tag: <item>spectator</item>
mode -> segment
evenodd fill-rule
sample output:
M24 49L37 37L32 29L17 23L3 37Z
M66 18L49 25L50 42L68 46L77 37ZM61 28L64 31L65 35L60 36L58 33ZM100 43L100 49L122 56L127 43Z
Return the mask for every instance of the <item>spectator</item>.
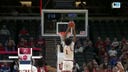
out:
M42 36L38 36L40 37L36 40L36 47L41 48L44 58L45 56L45 48L46 50L45 44L46 44L45 40Z
M88 62L88 60L93 59L94 59L95 54L96 55L94 51L95 51L95 48L91 45L93 45L91 40L90 42L89 40L88 45L86 48L84 48L83 52L85 60L85 62Z
M89 72L89 70L87 66L84 66L84 71L82 72Z
M26 39L29 37L29 33L27 29L24 27L19 31L19 37L22 37Z
M85 65L87 64L83 64L83 71L81 72L89 72L89 70L87 66Z
M127 41L125 37L123 37L121 41L122 44L125 45Z
M83 48L81 43L79 42L77 42L75 50L75 53L79 52L82 53L83 52Z
M0 31L0 35L10 36L8 35L10 35L10 31L7 29L6 25L3 25Z
M0 72L10 72L10 68L7 63L8 62L4 62L2 66L1 64Z
M124 51L120 57L120 61L121 60L125 70L128 70L128 51L125 52Z
M113 66L117 63L118 59L116 56L112 56L111 58L110 56L109 63L112 67L115 67Z
M25 39L21 37L19 41L17 46L18 48L23 47L28 47L27 39L26 41Z
M5 50L8 51L15 51L15 47L16 45L14 40L10 37L9 37L5 44Z
M123 50L122 51L123 48L126 44L123 45L123 43L120 43L116 50L117 50L117 54L118 52L117 56L120 56L121 55Z
M45 39L41 36L40 35L36 42L36 46L40 48L43 47L45 47Z
M117 50L116 52L115 47L111 47L113 48L109 50L108 53L110 57L115 56L117 56Z
M102 44L99 49L99 54L98 55L102 58L104 58L104 56L106 52L106 48L102 47L104 46Z
M45 64L45 60L42 58L36 61L38 62L36 62L37 66L38 72L48 72L47 69L46 65Z
M7 29L6 25L3 25L0 31L0 40L2 40L2 43L5 44L5 42L10 35L10 31Z
M112 72L112 70L111 65L108 65L107 70L106 68L105 72Z
M83 46L84 48L88 46L88 41L84 40L86 41L83 41Z
M95 47L99 49L102 47L106 48L105 47L105 44L101 38L102 37L98 37L98 39L95 44Z
M112 43L112 47L113 47L117 48L119 46L119 42L116 37L115 37Z
M90 41L90 38L88 37L86 37L85 41L88 42Z
M100 66L103 71L104 72L106 70L107 70L109 64L108 59L109 58L105 58L104 57L103 62Z
M91 59L87 64L87 67L89 72L93 72L93 67Z
M115 66L114 68L113 66L112 72L119 72L118 68Z
M35 43L36 43L33 37L30 37L28 43L28 47L33 48L35 47Z
M106 47L107 53L110 49L111 45L111 41L109 37L106 37L105 41L104 42Z
M100 71L99 66L95 59L93 61L92 59L93 71L94 72L99 72Z

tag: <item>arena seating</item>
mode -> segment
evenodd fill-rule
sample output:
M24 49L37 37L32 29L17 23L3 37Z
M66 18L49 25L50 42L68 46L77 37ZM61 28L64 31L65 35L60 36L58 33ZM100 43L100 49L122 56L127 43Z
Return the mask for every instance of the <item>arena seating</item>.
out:
M128 32L128 28L126 27L128 27L128 23L127 20L122 21L120 20L107 20L109 21L105 20L99 21L100 20L97 20L93 21L89 21L89 23L91 30L90 28L91 34L93 37L92 37L95 41L96 39L94 38L98 38L96 37L100 36L104 39L107 35L108 36L112 39L113 37L117 37L118 39L122 39L120 38L124 36L124 37L128 34L127 30Z

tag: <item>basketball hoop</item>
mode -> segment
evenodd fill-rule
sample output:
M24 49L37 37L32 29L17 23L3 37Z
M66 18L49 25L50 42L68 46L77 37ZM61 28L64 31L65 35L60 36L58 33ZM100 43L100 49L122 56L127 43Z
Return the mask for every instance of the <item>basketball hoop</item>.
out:
M60 32L58 34L60 37L64 37L66 33L67 32ZM71 34L72 33L68 32L66 38L69 38Z

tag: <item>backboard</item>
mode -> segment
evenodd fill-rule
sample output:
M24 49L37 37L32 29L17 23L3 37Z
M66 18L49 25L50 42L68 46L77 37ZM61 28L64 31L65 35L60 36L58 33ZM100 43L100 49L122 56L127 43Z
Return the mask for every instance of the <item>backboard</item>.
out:
M69 21L73 20L75 22L76 26L76 36L87 36L88 34L88 10L72 10L60 9L56 9L52 10L54 9L50 10L48 9L44 9L42 10L43 14L42 12L41 22L42 28L41 27L42 36L59 36L58 33L60 31L66 31L67 25Z

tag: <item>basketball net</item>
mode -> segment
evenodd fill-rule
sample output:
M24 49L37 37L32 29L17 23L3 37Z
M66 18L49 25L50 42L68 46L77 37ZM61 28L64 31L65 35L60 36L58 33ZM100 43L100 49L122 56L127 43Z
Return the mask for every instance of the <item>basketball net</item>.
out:
M64 38L66 34L66 32L59 32L58 35L62 38ZM71 32L68 32L66 38L69 38L71 36Z

